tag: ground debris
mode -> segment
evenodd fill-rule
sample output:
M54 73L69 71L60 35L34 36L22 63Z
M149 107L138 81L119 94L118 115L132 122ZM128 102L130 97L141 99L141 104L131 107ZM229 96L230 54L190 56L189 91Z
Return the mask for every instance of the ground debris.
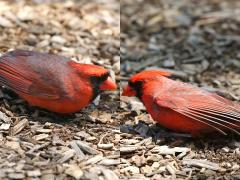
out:
M214 170L219 170L220 168L218 164L210 162L206 160L188 159L190 160L184 159L183 161L183 165L184 164L191 166L195 166L209 169Z
M15 94L5 87L0 90L0 100L1 104L0 111L0 179L41 179L45 180L62 179L116 179L119 175L117 159L112 158L118 151L117 142L115 138L117 126L120 119L115 109L119 111L119 92L105 92L99 96L96 105L92 105L86 108L81 112L69 115L60 115L46 111L42 109L31 106ZM10 50L17 49L32 50L53 53L66 56L80 63L95 64L106 67L111 73L114 79L114 74L119 77L120 71L120 57L119 53L120 45L119 41L120 31L120 14L119 1L114 0L101 2L97 0L90 1L84 0L80 1L44 0L21 0L16 2L6 1L0 1L0 55ZM96 111L96 123L91 122L86 116ZM107 136L101 141L101 136L107 132Z
M121 3L121 40L121 89L126 85L129 77L134 74L143 70L157 69L161 71L165 71L170 72L172 79L193 84L211 92L238 102L240 98L239 71L239 35L238 31L239 27L239 12L240 3L235 1L213 0L204 0L197 3L189 0L183 1L172 0L170 1L131 1L123 0ZM239 168L236 164L240 164L239 157L239 148L238 144L239 138L234 136L226 138L212 136L211 138L207 137L203 139L193 139L190 134L185 134L173 132L157 124L150 118L146 116L147 112L135 98L121 97L121 107L125 112L122 119L120 127L121 134L120 145L121 158L120 171L122 178L135 179L225 179L233 179L240 174ZM149 140L142 144L144 138Z

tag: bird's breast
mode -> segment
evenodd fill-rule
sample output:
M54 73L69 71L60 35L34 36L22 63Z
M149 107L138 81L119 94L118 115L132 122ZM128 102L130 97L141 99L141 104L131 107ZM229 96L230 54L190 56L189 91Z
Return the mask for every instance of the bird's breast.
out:
M37 106L50 111L60 113L72 113L78 111L87 106L90 102L90 98L87 96L82 96L76 95L77 96L70 98L72 99L66 98L62 98L54 100L50 100L45 98L38 97L24 94L20 94L21 97L26 100L29 104L33 106Z

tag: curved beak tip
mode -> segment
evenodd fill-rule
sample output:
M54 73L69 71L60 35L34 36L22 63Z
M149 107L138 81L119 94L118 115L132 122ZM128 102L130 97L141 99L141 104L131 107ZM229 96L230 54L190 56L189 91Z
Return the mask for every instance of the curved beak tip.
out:
M115 82L109 77L108 76L107 80L104 81L100 86L100 90L104 91L105 90L116 90L117 88L117 86Z

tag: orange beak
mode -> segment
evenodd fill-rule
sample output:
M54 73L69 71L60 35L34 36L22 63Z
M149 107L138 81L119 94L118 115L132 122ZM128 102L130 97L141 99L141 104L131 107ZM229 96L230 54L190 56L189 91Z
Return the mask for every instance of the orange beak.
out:
M136 91L134 89L127 85L123 90L122 95L123 96L130 96L128 97L132 96L136 96Z
M104 91L105 90L116 90L117 88L116 82L115 84L112 79L109 77L108 76L107 80L104 81L100 86L100 90Z

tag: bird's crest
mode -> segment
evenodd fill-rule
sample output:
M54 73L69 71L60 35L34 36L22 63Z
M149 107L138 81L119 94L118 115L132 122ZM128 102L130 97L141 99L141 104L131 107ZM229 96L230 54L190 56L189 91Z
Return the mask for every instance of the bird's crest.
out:
M77 63L73 61L69 61L69 65L77 70L80 74L88 76L92 76L99 77L103 75L108 74L109 72L108 70L100 66L89 64L83 64Z
M169 72L157 70L146 70L144 71L143 71L132 76L130 79L131 82L141 81L145 81L155 79L159 77L163 76L167 77L171 75L171 73Z

